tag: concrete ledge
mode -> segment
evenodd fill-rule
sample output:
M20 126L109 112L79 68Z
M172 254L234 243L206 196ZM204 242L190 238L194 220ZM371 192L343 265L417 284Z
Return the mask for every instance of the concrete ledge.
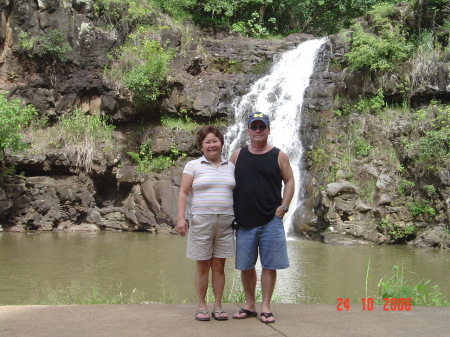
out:
M450 307L413 307L408 311L384 311L382 306L374 306L373 311L363 311L361 305L352 305L349 310L338 311L335 305L295 304L272 304L272 310L277 321L273 324L267 325L260 322L259 317L242 320L231 319L232 314L239 310L240 305L227 303L223 306L231 318L227 321L215 321L203 322L195 321L196 304L160 304L61 306L0 306L0 337L129 337L168 336L173 337L198 336L231 337L246 336L270 337L283 336L333 337L390 336L421 337L425 336L442 337L449 337Z

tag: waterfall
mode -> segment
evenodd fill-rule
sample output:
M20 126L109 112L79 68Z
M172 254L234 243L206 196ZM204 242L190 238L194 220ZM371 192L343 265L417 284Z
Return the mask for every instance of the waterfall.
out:
M225 137L225 154L229 157L234 150L244 145L248 139L246 120L252 112L260 111L268 115L271 120L271 133L269 137L269 143L279 148L289 156L295 179L295 193L288 212L285 217L284 222L287 235L292 225L295 211L301 204L300 196L304 194L300 192L302 178L300 172L302 156L304 151L300 137L301 111L304 93L310 82L310 77L313 73L315 60L319 50L327 38L321 38L307 41L302 43L295 49L284 53L278 62L273 65L271 72L254 83L248 94L237 98L232 105L235 116L235 124L228 128Z

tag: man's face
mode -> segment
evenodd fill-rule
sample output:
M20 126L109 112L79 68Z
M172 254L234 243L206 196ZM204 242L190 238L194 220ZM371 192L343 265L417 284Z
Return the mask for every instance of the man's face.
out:
M263 122L258 120L251 123L248 129L248 132L251 140L256 142L261 141L266 141L270 133L270 128Z

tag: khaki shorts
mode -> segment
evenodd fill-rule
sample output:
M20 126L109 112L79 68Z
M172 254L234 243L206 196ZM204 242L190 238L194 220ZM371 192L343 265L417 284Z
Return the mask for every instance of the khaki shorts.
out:
M230 225L235 216L222 214L204 214L198 215L193 214L191 218L189 226L186 257L196 260L208 260L213 257L218 258L227 258L235 256L235 249L234 232Z

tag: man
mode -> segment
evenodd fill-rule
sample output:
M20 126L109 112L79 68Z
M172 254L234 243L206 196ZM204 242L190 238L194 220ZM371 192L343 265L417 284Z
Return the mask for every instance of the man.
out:
M288 209L294 194L294 179L288 156L276 147L268 144L268 137L270 133L270 121L268 116L257 111L250 116L247 123L250 140L250 145L238 149L231 155L230 162L235 164L235 173L236 185L233 196L235 217L239 227L236 233L236 269L241 270L241 275L246 301L245 306L232 318L243 319L257 316L255 305L255 292L257 279L255 265L258 258L258 249L261 262L262 269L261 278L262 299L261 308L261 322L266 323L274 323L275 319L270 309L270 304L276 280L277 269L283 269L289 266L285 233L282 220ZM282 194L282 181L284 185Z

